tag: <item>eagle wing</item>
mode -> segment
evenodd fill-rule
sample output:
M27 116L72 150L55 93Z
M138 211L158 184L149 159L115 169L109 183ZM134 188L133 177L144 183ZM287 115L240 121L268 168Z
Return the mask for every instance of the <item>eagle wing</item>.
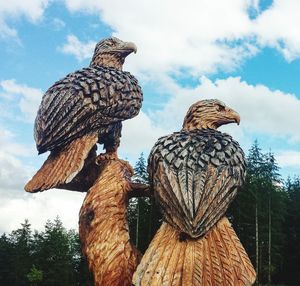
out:
M109 133L115 124L135 116L139 113L142 101L142 91L136 80L130 73L117 70L113 68L98 66L81 69L68 75L63 79L55 83L44 95L36 117L34 133L38 151L41 153L61 147L65 146L73 140L89 133L96 133L100 135Z
M228 135L212 129L203 129L205 130L183 131L174 133L168 136L160 138L153 148L149 157L149 170L151 182L164 214L165 220L176 228L192 237L198 237L202 236L217 223L227 210L228 206L235 196L238 188L243 183L245 174L245 164L244 153L237 143Z

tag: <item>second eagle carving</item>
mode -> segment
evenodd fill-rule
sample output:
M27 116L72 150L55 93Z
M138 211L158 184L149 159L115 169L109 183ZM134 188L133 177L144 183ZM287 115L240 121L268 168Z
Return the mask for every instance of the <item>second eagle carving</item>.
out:
M215 130L221 125L240 121L239 115L219 100L202 100L191 106L185 118L182 130L161 138L157 141L150 154L148 168L150 175L150 182L162 209L165 221L152 241L136 271L133 278L134 285L229 285L251 285L255 279L255 271L244 249L227 219L224 215L229 205L234 198L239 187L243 184L245 176L245 163L244 154L238 143L230 136Z

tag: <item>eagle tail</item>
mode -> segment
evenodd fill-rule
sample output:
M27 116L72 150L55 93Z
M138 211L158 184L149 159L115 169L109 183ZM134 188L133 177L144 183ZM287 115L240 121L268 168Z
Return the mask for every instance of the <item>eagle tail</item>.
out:
M25 191L33 193L46 190L52 188L58 187L61 185L69 183L79 172L83 168L85 160L88 156L91 149L97 143L98 139L98 134L88 134L73 141L68 145L62 149L58 151L52 151L42 166L33 177L25 186Z
M193 239L182 239L180 233L167 223L163 223L143 257L133 277L133 283L135 286L142 285L203 285L207 286L218 285L223 286L252 285L256 278L255 271L242 245L227 218L223 217L203 238Z

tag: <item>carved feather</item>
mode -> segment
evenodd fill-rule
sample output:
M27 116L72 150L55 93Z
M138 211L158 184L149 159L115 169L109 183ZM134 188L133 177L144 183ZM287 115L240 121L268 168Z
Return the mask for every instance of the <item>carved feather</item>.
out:
M63 184L70 182L80 171L83 167L86 160L92 148L98 140L97 134L90 134L82 137L78 139L73 141L63 149L56 152L53 150L47 159L39 170L27 184L26 183L25 190L28 192L37 192L49 189L54 187L58 187Z
M35 122L35 138L38 150L41 153L69 144L73 140L89 133L96 133L100 136L109 133L115 124L127 119L129 119L137 115L141 107L142 99L142 91L135 78L129 73L109 67L99 66L94 66L77 71L68 75L63 79L55 83L44 95Z
M245 165L244 154L237 142L233 140L231 136L212 129L197 130L176 132L170 135L160 138L155 145L152 150L149 157L149 171L154 190L163 211L165 220L177 229L188 234L190 237L198 237L202 236L217 223L218 220L223 216L229 205L235 196L238 188L243 183L245 174Z
M180 240L182 234L167 223L163 223L161 227L155 236L146 252L133 276L133 284L136 286L153 285L176 286L184 286L188 285L199 286L233 286L237 285L244 286L253 284L255 280L255 272L251 263L227 218L223 217L203 238ZM168 243L164 243L167 239Z

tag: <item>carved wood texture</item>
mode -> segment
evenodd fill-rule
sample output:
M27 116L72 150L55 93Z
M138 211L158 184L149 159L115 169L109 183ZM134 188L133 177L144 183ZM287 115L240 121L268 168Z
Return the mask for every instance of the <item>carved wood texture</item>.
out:
M54 84L44 95L38 111L35 123L35 137L38 151L42 153L68 144L76 138L78 138L88 133L95 133L99 134L100 141L105 142L106 138L115 128L120 129L121 127L120 122L124 120L129 119L137 115L141 107L142 99L142 91L136 79L128 72L121 71L114 68L101 66L93 66L75 72L68 75Z
M143 257L133 277L133 284L136 286L153 285L178 286L190 286L194 285L211 286L246 286L254 284L256 275L253 267L243 247L230 224L227 218L223 217L203 238L181 240L181 233L167 223L163 223Z
M136 79L128 72L124 72L111 67L94 66L74 72L68 75L63 79L55 83L44 95L35 120L35 137L37 148L40 153L51 151L49 157L41 168L26 186L25 190L29 192L36 192L58 187L66 186L82 169L90 151L97 142L104 145L107 150L114 151L118 148L120 142L122 121L136 116L139 112L143 98L141 89ZM72 189L77 185L73 184Z
M132 276L140 260L138 252L134 246L130 243L126 213L126 207L128 194L131 190L130 178L133 174L133 170L126 161L116 160L110 160L102 162L99 178L88 192L81 208L79 218L79 232L82 245L82 249L87 258L90 269L94 275L95 285L118 285L122 286L131 285Z
M92 148L96 143L98 139L97 134L90 134L82 137L78 139L73 141L62 150L59 152L51 152L47 159L42 166L29 182L26 184L25 189L28 192L37 192L56 187L60 187L62 184L66 184L72 181L72 180L83 167L84 164L88 158L89 154L96 156L95 152L91 152Z
M153 148L149 157L149 171L152 185L154 190L154 194L158 199L163 211L165 221L180 231L186 233L188 236L196 238L204 235L212 228L225 213L229 205L235 196L238 188L243 183L245 174L245 166L244 153L235 140L230 136L213 129L202 129L198 130L176 132L170 135L160 138Z

